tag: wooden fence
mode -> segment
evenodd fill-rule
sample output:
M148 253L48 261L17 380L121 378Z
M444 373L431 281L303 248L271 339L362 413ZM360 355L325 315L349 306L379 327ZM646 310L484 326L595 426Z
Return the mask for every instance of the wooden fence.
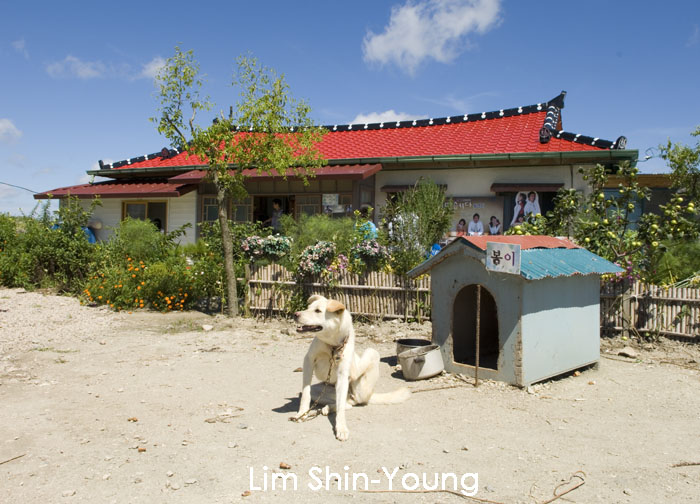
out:
M425 277L417 281L412 281L400 276L388 273L373 272L362 275L347 273L342 274L329 286L316 277L302 284L304 296L319 294L339 300L352 309L353 314L376 319L420 319L429 317L430 295L430 277ZM289 302L294 292L296 284L291 274L283 267L275 264L260 266L251 266L248 278L248 290L246 304L252 312L270 315L288 312Z
M619 334L628 335L637 333L642 335L684 337L696 338L700 336L700 288L668 288L638 283L608 283L601 286L601 330L603 334Z
M619 282L601 284L601 335L624 334L660 335L679 337L700 337L700 289L682 288L665 288L637 283L632 284ZM319 294L339 300L352 309L353 314L375 319L420 319L430 317L430 276L425 276L417 281L411 281L397 275L376 272L363 275L345 273L330 287L316 278L303 284L303 296ZM252 266L246 279L248 286L246 304L251 311L269 316L287 313L296 284L291 274L284 268L275 263L263 266Z

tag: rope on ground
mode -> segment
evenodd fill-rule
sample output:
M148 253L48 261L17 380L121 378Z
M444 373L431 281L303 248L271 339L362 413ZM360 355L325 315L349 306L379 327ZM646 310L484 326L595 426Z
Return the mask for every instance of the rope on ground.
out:
M601 355L601 357L611 360L621 362L636 364L641 363L642 361L636 358L631 360L629 359L622 358L618 358L606 355Z
M8 459L4 461L0 462L0 465L2 465L18 459L25 456L27 454L21 454L21 455Z
M417 494L440 493L446 493L477 502L488 504L503 504L505 503L466 495L456 491L446 489L426 490L404 490L399 489L395 490L359 490L363 493L400 493Z
M539 504L549 504L578 488L585 484L585 473L582 471L578 471L573 473L569 480L557 486L553 491L554 496L548 500L544 501ZM575 485L560 493L556 493L562 488L572 484L575 479L579 480Z
M464 385L458 384L456 385L451 385L431 388L413 389L411 389L411 393L428 392L449 389L460 388L464 387Z
M549 504L557 500L575 490L585 484L585 473L579 470L572 474L568 481L562 483L554 488L553 493L553 497L538 504ZM445 493L453 495L476 502L487 504L505 504L501 502L466 495L457 491L445 489L427 490L395 490L361 490L362 493L405 493L416 494L439 493ZM578 480L573 486L569 486L576 480ZM563 491L559 491L565 487L570 487ZM692 465L696 465L694 462Z
M672 468L683 467L696 466L700 466L700 462L681 462L674 464L671 466Z

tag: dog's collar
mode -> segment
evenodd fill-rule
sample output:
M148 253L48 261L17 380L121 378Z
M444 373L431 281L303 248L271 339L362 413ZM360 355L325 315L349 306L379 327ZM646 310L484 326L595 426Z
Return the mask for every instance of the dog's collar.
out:
M349 338L346 337L343 341L342 343L335 347L332 347L331 358L332 356L332 361L338 362L339 361L343 351Z

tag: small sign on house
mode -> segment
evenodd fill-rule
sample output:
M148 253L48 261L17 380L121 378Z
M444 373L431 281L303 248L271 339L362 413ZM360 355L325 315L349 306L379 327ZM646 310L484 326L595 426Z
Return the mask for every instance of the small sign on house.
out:
M431 258L409 272L408 276L414 278L429 272L431 276L432 341L440 346L446 371L502 381L523 387L570 371L597 363L600 358L600 275L621 272L621 268L565 239L543 236L470 236L456 239Z
M507 243L488 241L486 251L486 269L503 273L520 274L520 244Z

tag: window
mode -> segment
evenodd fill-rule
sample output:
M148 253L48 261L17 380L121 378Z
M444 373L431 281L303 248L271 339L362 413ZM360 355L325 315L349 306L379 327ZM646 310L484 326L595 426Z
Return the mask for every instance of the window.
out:
M295 203L296 207L295 209L297 218L303 215L315 215L321 213L321 195L297 195Z
M210 196L203 196L202 199L202 222L212 222L218 220L218 206L216 197Z
M137 219L144 220L148 219L154 223L160 230L167 231L167 202L135 201L133 202L123 202L123 218L129 217L133 219Z
M248 197L244 199L237 201L234 200L232 206L231 219L235 222L247 222L251 221L252 211L252 197Z

